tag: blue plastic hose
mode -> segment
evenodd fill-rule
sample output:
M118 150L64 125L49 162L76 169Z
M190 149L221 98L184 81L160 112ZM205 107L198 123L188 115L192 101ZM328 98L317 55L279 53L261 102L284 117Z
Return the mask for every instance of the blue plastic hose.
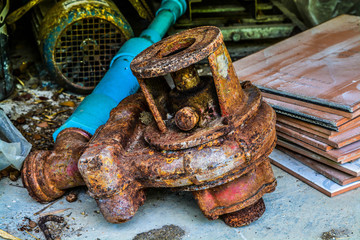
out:
M154 19L147 29L142 32L139 37L129 39L121 48L110 64L110 68L103 78L91 94L87 96L63 125L54 132L53 137L55 142L59 133L64 129L72 127L83 129L93 135L97 128L107 122L111 110L119 104L121 100L130 95L135 93L139 88L137 80L133 75L130 68L131 61L142 51L156 42L160 41L166 33L171 25L175 23L178 18L186 11L186 0L163 0L159 9Z

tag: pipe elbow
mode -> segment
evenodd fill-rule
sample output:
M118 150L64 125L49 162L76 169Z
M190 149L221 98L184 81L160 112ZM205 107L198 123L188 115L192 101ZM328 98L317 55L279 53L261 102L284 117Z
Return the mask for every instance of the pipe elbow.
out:
M90 135L81 129L69 128L60 133L55 144L55 149L52 151L37 151L33 152L25 159L22 171L22 180L30 195L36 200L40 202L48 202L56 199L60 197L64 194L66 189L78 186L84 185L83 180L78 170L77 165L78 160L85 146L90 139Z

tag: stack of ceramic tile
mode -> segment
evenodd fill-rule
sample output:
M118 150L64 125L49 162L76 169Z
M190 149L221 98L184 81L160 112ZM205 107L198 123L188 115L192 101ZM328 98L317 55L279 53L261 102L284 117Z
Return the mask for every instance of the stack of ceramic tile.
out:
M261 89L264 99L277 111L277 125L278 143L277 148L282 152L276 151L271 155L274 164L287 171L328 195L332 196L360 186L360 116L360 17L345 15L338 17L252 55L242 59L234 63L238 76L242 80L250 80Z

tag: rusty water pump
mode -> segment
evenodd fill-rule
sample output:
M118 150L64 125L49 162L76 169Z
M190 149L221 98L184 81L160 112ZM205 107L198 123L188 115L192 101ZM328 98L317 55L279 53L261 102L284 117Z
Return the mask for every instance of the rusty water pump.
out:
M217 219L220 215L228 225L236 227L246 225L257 219L264 213L265 206L261 196L275 189L276 183L268 158L275 145L276 140L275 127L275 114L272 108L263 102L259 90L249 82L240 83L234 72L231 60L223 42L220 30L215 27L200 27L173 35L157 43L145 50L132 61L131 68L138 80L142 91L123 100L111 113L107 123L99 128L92 138L81 129L65 129L58 136L54 151L38 151L31 154L24 163L23 174L23 181L31 196L41 202L53 200L61 196L67 188L86 184L89 194L96 199L102 213L109 222L116 223L124 222L132 218L145 199L144 188L163 187L192 192L206 218ZM212 73L212 77L199 77L193 65L207 57Z

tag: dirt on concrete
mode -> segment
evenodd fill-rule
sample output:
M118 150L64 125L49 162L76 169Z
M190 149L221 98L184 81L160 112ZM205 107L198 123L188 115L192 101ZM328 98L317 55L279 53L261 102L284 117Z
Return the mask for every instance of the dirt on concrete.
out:
M181 240L185 234L184 230L178 226L174 225L170 224L172 225L164 225L162 228L150 230L150 231L137 234L133 239L134 240Z
M350 230L346 229L331 229L330 231L324 232L322 233L321 238L323 240L333 240L340 239L349 238L352 233Z

